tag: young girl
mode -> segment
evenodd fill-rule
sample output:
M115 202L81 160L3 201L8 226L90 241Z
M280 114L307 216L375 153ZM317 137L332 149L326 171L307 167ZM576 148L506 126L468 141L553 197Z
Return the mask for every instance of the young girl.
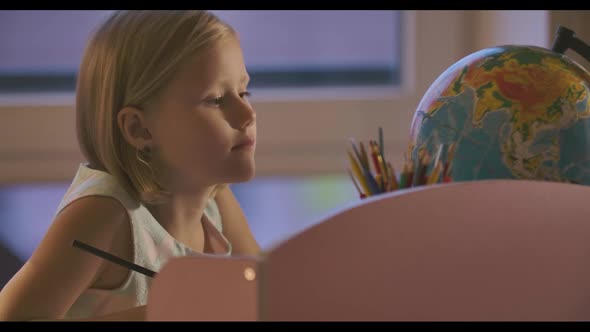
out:
M255 113L248 100L248 77L236 31L211 14L203 11L132 11L116 13L99 28L87 46L78 77L76 108L78 140L88 163L80 165L74 180L58 208L56 216L46 235L30 259L0 293L0 320L140 320L145 318L145 309L151 278L109 262L73 247L72 240L78 240L158 272L170 257L202 253L224 255L257 255L260 249L235 198L226 184L246 181L253 177L256 133Z

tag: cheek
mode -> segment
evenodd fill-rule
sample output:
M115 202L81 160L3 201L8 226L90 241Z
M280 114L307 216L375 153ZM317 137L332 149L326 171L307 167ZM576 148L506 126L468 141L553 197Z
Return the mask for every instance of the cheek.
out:
M222 158L225 153L226 146L230 144L221 122L202 119L189 119L179 120L162 126L158 136L159 137L155 137L164 162L173 166L180 168L208 164Z

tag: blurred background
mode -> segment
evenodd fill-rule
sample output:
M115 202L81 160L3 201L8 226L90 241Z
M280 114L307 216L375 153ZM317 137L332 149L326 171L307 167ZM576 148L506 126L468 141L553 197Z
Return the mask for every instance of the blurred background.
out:
M240 34L245 58L251 77L252 102L258 113L257 177L251 182L233 185L233 189L261 246L267 248L318 222L324 216L358 200L357 194L346 173L346 152L349 136L364 141L376 138L379 125L384 129L386 157L397 167L406 148L408 131L414 110L423 94L436 77L461 58L477 50L503 44L522 44L550 47L558 23L575 31L580 38L590 43L590 11L416 11L214 11L222 18L234 26ZM83 159L78 149L74 127L74 94L76 75L87 37L111 11L0 11L0 289L32 253L51 222L56 208ZM585 64L575 54L571 57Z

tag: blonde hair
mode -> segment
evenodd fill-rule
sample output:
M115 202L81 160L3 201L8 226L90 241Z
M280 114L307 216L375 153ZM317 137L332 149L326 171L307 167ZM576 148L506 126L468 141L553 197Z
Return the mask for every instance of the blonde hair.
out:
M181 64L196 53L209 47L214 43L228 36L236 36L236 32L228 25L212 14L206 11L122 11L114 14L94 33L86 48L78 75L76 97L76 122L78 141L82 152L92 167L106 171L116 178L128 192L142 202L150 204L155 204L163 202L168 193L158 182L149 166L139 160L136 149L125 140L119 129L117 122L117 114L123 107L130 106L142 109L156 97L171 79Z

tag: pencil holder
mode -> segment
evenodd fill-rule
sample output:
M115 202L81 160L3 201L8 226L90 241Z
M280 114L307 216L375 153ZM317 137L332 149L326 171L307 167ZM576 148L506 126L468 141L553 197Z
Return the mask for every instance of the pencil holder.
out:
M451 171L455 145L446 146L441 143L434 158L425 150L418 151L417 158L408 153L405 158L401 172L396 172L393 166L385 157L383 142L383 131L380 127L378 140L370 140L366 145L361 141L359 145L352 137L350 141L352 149L347 152L349 163L347 171L361 199L388 192L424 185L451 182Z

